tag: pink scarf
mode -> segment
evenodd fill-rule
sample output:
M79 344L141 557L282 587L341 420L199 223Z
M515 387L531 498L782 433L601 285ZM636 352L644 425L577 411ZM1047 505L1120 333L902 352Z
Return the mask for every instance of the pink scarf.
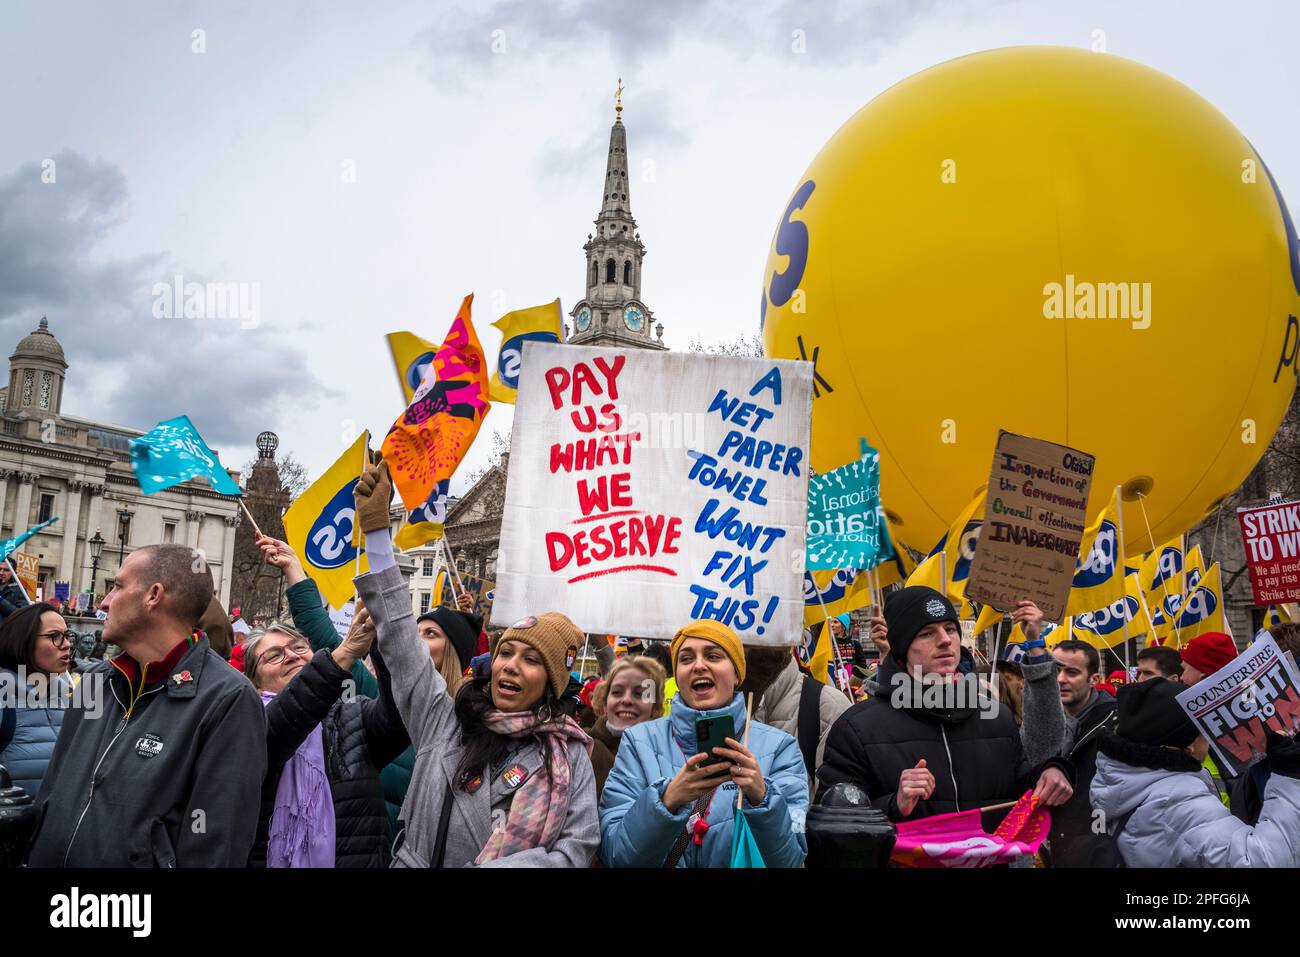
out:
M514 738L539 736L549 774L538 773L529 778L514 796L504 827L495 829L474 862L480 864L536 847L548 847L559 835L568 810L571 774L567 745L569 741L582 742L589 757L594 743L571 716L563 715L542 724L533 711L508 713L493 709L485 717L486 726L495 733Z

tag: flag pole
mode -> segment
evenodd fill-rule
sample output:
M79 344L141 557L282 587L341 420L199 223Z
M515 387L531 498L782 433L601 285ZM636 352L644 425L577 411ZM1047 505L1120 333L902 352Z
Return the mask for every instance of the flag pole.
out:
M947 597L947 587L948 583L947 578L946 551L940 551L939 558L941 581L941 592Z
M262 538L263 534L245 503L242 495L236 497L238 504L243 510L258 536Z
M352 542L355 554L355 569L354 576L360 577L361 572L361 552L363 540L363 533L355 514ZM362 468L359 477L364 474L365 469L369 463L370 455L369 442L370 434L368 428L364 433Z
M1127 594L1125 568L1124 537L1122 494L1122 486L1117 485L1115 490L1118 521L1114 574L1119 575L1121 586L1123 590L1123 603L1125 607L1125 616L1123 620L1124 648L1124 663L1126 678L1131 675L1130 666L1130 650L1129 617L1127 602Z
M9 567L14 581L18 586L25 600L25 605L29 605L34 603L33 599L27 595L26 588L18 574L16 568L13 564L9 555L6 555L4 559L5 564Z
M448 565L451 571L455 587L462 594L467 594L459 575L455 562L454 552L446 535L444 526L444 533L441 542L448 560Z
M813 582L821 608L825 617L825 634L831 645L833 659L835 663L836 681L836 688L852 698L851 687L846 688L841 685L842 660L839 654L838 645L833 634L832 628L830 623L831 619L823 599L820 587L814 577Z

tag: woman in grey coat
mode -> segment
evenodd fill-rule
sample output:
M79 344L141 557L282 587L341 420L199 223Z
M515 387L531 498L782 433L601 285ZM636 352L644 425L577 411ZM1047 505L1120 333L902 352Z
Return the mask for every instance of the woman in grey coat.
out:
M394 846L394 867L589 867L599 844L595 779L590 758L591 740L559 705L584 635L564 616L554 612L526 618L504 632L493 653L490 674L465 682L453 701L416 628L408 588L393 558L388 506L392 490L386 462L367 467L355 489L358 520L364 530L371 571L355 579L359 595L377 625L378 645L391 671L394 697L416 753L411 782L399 819L402 827Z

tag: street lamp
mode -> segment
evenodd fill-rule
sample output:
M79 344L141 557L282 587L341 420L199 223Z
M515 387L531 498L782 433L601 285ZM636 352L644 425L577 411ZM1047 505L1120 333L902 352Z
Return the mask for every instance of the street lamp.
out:
M93 603L95 592L97 572L99 563L106 541L102 536L99 529L97 528L94 535L88 542L92 561L92 578L90 594L91 596L90 601Z
M129 510L123 510L118 513L119 529L118 539L119 541L119 569L124 561L124 551L128 536L131 523L133 516L133 512Z

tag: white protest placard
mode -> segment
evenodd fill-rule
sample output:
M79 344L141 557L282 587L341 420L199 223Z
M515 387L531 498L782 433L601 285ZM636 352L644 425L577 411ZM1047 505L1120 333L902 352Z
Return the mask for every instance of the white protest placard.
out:
M355 610L355 601L348 601L339 610L330 609L329 614L330 619L340 639L346 638Z
M1293 735L1300 724L1300 678L1291 659L1282 654L1274 639L1266 635L1259 638L1229 664L1178 695L1177 699L1231 772L1237 775L1248 766L1253 756L1265 753L1265 728L1284 735Z
M803 574L812 365L804 362L527 342L519 382L491 623L504 628L530 615L560 610L584 631L666 639L692 620L707 618L727 623L747 642L773 645L798 643L803 619Z

